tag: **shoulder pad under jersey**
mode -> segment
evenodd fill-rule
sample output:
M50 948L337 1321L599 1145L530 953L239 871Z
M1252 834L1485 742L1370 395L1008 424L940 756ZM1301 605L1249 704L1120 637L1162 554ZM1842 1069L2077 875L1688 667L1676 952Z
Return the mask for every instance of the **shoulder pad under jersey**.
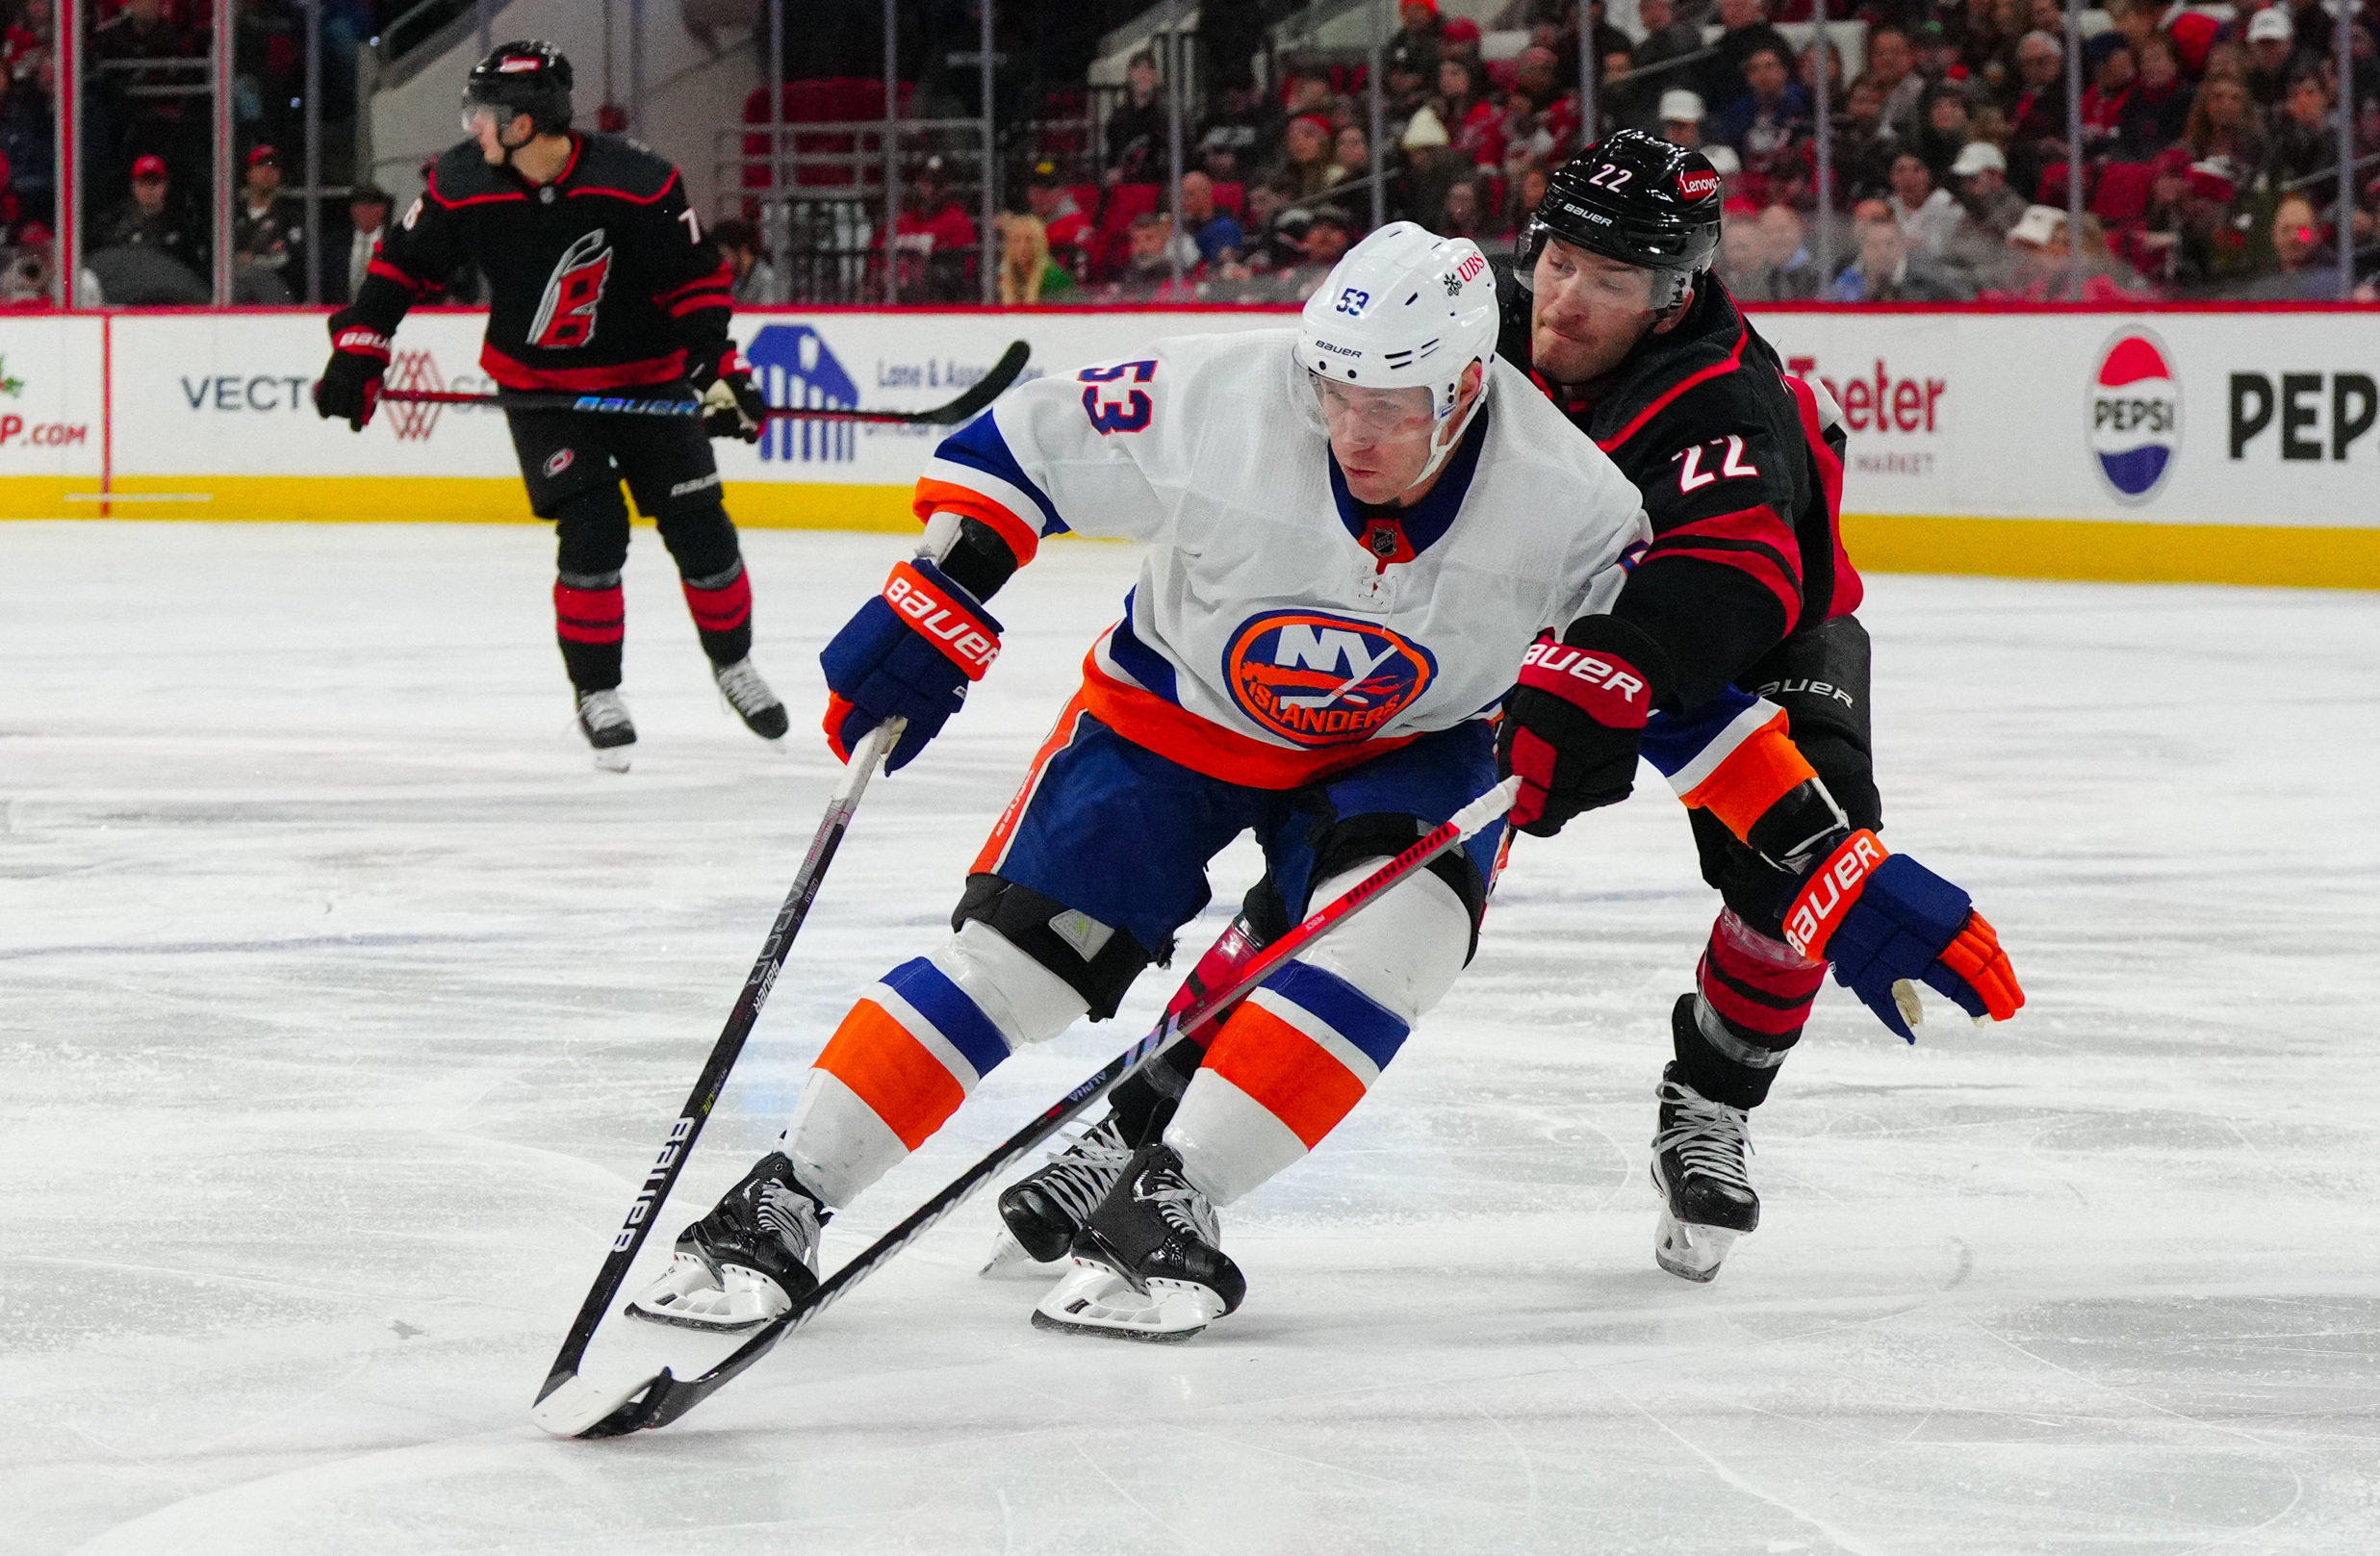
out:
M570 193L609 193L644 204L659 198L678 173L673 164L633 140L611 135L582 134L579 161L567 179Z
M480 199L500 198L508 195L525 198L517 181L502 176L499 169L487 164L476 140L465 140L453 146L438 157L427 172L425 193L435 203L450 207Z

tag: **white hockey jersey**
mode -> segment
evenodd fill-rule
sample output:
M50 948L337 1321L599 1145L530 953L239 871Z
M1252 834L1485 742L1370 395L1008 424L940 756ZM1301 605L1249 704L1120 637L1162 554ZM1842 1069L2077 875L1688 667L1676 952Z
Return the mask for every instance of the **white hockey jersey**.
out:
M941 445L916 490L918 518L948 512L986 522L1028 562L1041 538L1067 530L1143 542L1150 548L1121 621L1093 647L1082 700L1093 716L1142 747L1217 779L1280 790L1308 783L1420 735L1491 714L1510 687L1534 634L1608 606L1650 534L1638 492L1606 457L1511 366L1495 364L1481 407L1429 496L1388 524L1358 510L1332 457L1306 371L1292 360L1293 329L1158 340L1139 355L1026 383Z

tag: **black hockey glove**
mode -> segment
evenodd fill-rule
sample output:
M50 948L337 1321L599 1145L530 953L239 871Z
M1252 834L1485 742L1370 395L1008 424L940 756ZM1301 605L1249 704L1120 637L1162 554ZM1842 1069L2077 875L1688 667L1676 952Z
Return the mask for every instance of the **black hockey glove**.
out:
M382 379L390 360L390 338L363 323L342 325L333 320L334 350L313 391L314 401L320 418L346 420L352 430L361 431L370 421L380 398Z
M766 420L767 404L741 360L730 351L724 356L725 371L720 365L699 365L689 372L689 380L704 406L703 424L707 435L713 439L732 437L748 443L756 443Z
M1496 745L1499 776L1520 775L1523 786L1507 819L1532 835L1550 836L1580 812L1624 801L1631 790L1643 730L1662 689L1653 667L1667 664L1667 655L1642 630L1609 616L1593 616L1574 621L1558 643L1547 632L1525 653L1516 688L1508 695Z

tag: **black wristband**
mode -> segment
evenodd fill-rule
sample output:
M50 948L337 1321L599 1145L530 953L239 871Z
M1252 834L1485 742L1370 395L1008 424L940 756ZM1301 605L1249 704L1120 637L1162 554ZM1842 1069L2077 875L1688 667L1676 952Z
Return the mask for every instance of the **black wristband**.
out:
M1019 565L1013 552L994 529L980 520L970 517L960 518L958 539L936 565L946 577L972 595L978 603L986 601L1013 574Z

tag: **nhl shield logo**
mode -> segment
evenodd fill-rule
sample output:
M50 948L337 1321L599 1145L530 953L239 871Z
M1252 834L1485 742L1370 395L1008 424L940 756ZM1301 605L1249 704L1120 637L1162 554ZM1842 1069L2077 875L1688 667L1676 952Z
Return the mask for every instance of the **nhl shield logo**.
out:
M2144 503L2156 495L2168 475L2182 437L2181 389L2161 343L2145 329L2128 328L2118 334L2103 351L2091 389L2090 445L2100 473L2115 498L2128 505Z
M1438 669L1429 650L1378 625L1318 611L1267 611L1249 619L1234 635L1225 655L1225 680L1237 705L1262 728L1302 747L1320 747L1368 740L1420 698L1434 679Z

